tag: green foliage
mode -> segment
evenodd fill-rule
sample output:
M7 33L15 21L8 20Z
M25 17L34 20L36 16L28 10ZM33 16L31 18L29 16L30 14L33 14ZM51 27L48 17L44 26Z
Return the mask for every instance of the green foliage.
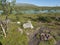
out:
M22 35L20 32L17 28L18 28L18 25L16 24L9 24L9 30L7 32L7 37L5 38L4 36L1 40L1 37L0 39L3 44L4 45L27 45L28 43L27 44L28 40L27 37L25 33L25 31Z
M15 4L15 0L12 0L12 2L10 2L7 0L0 0L1 5L0 3L1 7L2 5L2 9L4 13L2 13L8 15L12 12L13 8L14 4Z
M52 19L49 17L45 17L41 16L37 19L43 22L52 22Z
M48 41L41 41L39 45L50 45Z
M56 40L53 38L48 41L50 45L55 45L56 44Z
M53 38L47 41L40 41L40 44L38 45L55 45L56 44L56 40Z
M13 22L17 22L17 21L20 21L21 22L21 25L18 25L16 23L13 23L13 24L9 24L9 30L7 31L7 37L6 38L2 37L0 38L0 40L3 43L3 45L28 45L28 40L27 37L25 33L26 32L26 30L28 30L28 32L35 31L36 30L36 28L40 27L40 26L44 26L45 25L45 26L47 25L49 27L49 25L47 23L52 21L56 21L55 19L55 15L52 14L51 15L48 15L48 14L32 14L32 15L29 14L29 15L28 14L22 14L22 15L18 14L18 15L14 15L12 14L7 17ZM40 42L40 45L53 45L54 41L56 39L56 40L60 40L60 36L58 36L57 30L59 33L60 31L58 30L58 27L60 28L60 26L59 26L58 25L56 26L55 24L54 26L50 26L50 28L53 28L54 30L53 29L51 33L52 36L56 36L57 37L48 41L42 41ZM16 29L19 27L21 28L22 27L23 23L27 22L28 20L31 20L34 27L33 31L32 29L27 29L25 30L25 29L22 28L24 32L24 33L21 35L21 33ZM6 16L5 15L0 15L0 20L5 20L5 18ZM39 38L40 35L38 33L37 38ZM60 14L57 14L58 17L60 16ZM44 22L42 22L42 24L40 24L41 21L44 21ZM51 17L53 17L51 18ZM46 22L48 22L46 23ZM57 21L58 22L58 21ZM46 24L46 25L45 24Z

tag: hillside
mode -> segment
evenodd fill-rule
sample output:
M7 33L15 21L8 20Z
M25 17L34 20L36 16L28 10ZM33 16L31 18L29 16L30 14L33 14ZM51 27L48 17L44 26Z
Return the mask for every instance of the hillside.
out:
M60 8L60 6L51 6L53 7L49 6L38 6L33 4L23 3L16 3L15 6L16 11L17 9L20 10L28 10L32 9L33 10L52 10L50 9L59 10ZM1 7L0 10L3 8L0 6Z
M56 7L52 6L53 7L49 6L37 6L32 4L24 3L19 3L15 5L15 9L16 8L23 10L27 10L31 9L36 10L45 10L49 9L47 10L54 9L57 10L55 9L59 10L60 8L60 6L54 6Z

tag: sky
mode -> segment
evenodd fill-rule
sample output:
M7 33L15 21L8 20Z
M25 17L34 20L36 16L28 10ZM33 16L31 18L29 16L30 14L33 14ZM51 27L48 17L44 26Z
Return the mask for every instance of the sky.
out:
M16 3L26 3L33 4L39 6L60 6L60 0L16 0Z

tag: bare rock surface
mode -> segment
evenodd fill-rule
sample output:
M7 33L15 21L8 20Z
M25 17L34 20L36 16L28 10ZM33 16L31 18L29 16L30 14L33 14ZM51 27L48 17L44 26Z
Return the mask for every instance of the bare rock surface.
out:
M23 24L24 29L25 28L29 28L33 29L33 25L32 25L31 21L27 21L29 22Z

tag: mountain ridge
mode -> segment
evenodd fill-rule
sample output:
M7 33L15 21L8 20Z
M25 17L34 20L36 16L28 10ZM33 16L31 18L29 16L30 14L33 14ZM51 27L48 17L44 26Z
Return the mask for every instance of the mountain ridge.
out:
M17 3L14 5L19 6L36 6L39 7L37 5L26 3Z

